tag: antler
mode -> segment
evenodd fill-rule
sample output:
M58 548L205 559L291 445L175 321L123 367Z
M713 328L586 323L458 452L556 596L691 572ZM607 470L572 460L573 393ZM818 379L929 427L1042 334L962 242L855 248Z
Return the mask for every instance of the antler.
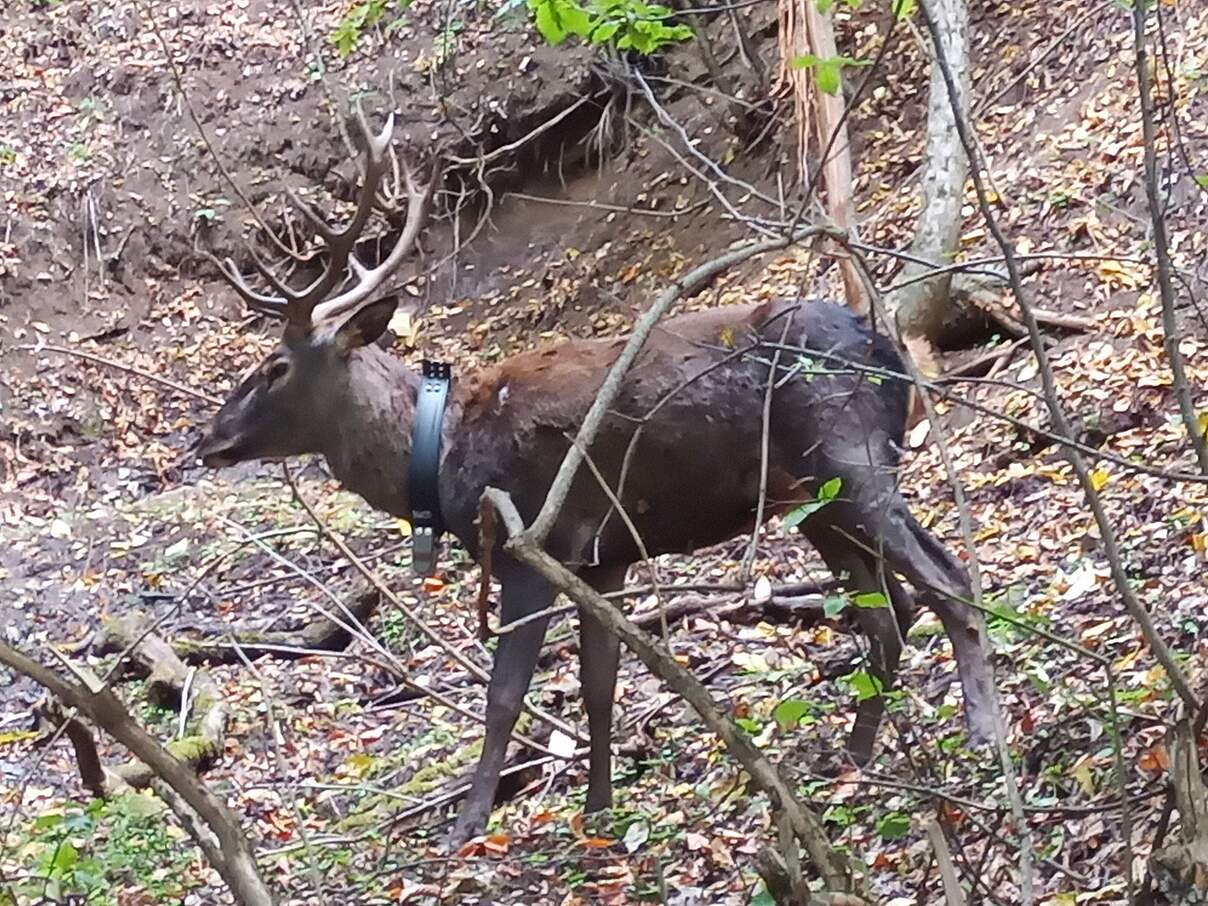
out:
M387 170L394 119L392 112L380 134L372 134L360 105L356 109L357 123L364 141L366 158L363 177L353 217L343 229L334 229L307 203L289 189L288 195L325 243L328 259L322 273L307 287L297 290L289 288L262 259L253 245L248 248L257 270L270 285L275 295L255 290L229 258L216 262L223 276L249 307L306 328L346 315L364 303L411 251L427 217L428 207L439 176L439 167L434 170L431 180L422 189L417 187L410 169L403 163L402 174L408 199L406 220L399 238L386 258L376 267L369 269L357 258L354 249L377 204L382 177ZM352 287L326 301L328 294L350 275L356 278Z

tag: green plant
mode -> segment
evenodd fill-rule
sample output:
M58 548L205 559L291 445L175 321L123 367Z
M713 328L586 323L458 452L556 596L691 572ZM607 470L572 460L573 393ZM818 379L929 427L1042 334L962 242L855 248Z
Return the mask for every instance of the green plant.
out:
M807 68L813 70L818 89L823 92L833 96L838 94L841 88L841 71L842 67L865 66L870 65L870 60L854 58L842 55L826 58L822 58L812 54L807 54L793 59L790 65L795 68Z
M593 45L604 45L620 51L631 50L644 55L652 54L671 44L691 39L694 32L686 25L668 24L675 13L667 7L638 0L588 0L586 6L577 0L527 0L536 28L549 44L558 45L572 35Z
M348 57L355 49L364 32L381 24L389 11L394 14L385 25L386 31L390 32L400 27L403 23L402 15L409 7L412 0L358 0L342 18L328 38L342 58Z
M184 832L163 820L164 805L151 796L132 792L111 800L94 800L85 807L51 811L34 818L19 829L16 854L21 863L29 867L29 874L12 888L18 902L59 902L73 899L94 906L112 906L122 891L137 888L154 903L179 901L187 890L188 870L195 854L190 846L183 846Z
M0 145L0 165L11 165L17 162L17 153L15 149L6 145Z
M822 484L818 489L815 500L805 502L785 515L783 519L784 528L793 528L825 506L837 497L842 487L842 479L835 477Z

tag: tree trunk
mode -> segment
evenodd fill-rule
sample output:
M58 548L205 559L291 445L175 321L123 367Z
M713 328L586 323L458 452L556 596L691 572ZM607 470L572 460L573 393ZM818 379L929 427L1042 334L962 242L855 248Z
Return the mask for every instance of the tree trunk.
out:
M804 186L820 178L825 188L825 210L835 226L848 231L850 238L856 238L853 198L853 168L846 124L843 117L845 104L842 90L833 95L818 90L814 69L793 67L793 60L808 54L826 61L838 56L831 18L819 11L815 0L780 0L780 33L782 64L782 84L787 82L793 90L797 130L799 180ZM870 302L854 262L840 250L834 249L838 256L847 304L862 315L868 313ZM815 172L810 168L811 142L815 142L821 160Z
M957 253L961 226L961 213L968 163L959 139L954 116L941 70L932 65L928 105L927 160L922 182L923 204L910 252L913 257L941 266L950 264ZM951 274L944 274L907 285L893 294L886 302L901 334L933 340L941 332L947 317ZM957 80L963 110L968 110L970 63L968 37L968 17L965 0L933 0L931 7L941 34L944 54ZM903 269L902 280L920 276L931 268L910 260Z

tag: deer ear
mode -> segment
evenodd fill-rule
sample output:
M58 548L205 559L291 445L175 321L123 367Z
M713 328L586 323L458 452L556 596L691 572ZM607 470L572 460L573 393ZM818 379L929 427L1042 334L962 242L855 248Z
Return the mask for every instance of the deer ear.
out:
M358 309L337 328L335 335L335 342L340 351L347 352L371 344L379 338L386 329L397 306L397 297L390 296L375 301Z

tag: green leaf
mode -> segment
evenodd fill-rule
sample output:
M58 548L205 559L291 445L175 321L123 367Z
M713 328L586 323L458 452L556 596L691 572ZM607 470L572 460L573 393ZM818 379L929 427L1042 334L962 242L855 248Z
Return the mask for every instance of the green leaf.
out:
M887 841L900 839L909 833L911 822L910 817L900 812L891 812L880 819L877 823L877 831L881 838Z
M908 18L913 14L917 7L917 0L894 0L892 7L893 14L899 21Z
M751 906L776 906L776 899L768 890L765 882L760 881L758 890L749 902Z
M79 854L75 847L64 841L57 849L49 867L56 876L64 876L79 860Z
M613 38L619 30L621 23L613 21L614 22L607 22L597 27L591 34L590 39L593 44L605 44Z
M849 602L846 597L839 595L832 595L824 599L824 616L828 618L833 618L837 616L847 607Z
M801 56L795 57L790 61L791 68L810 68L818 65L821 59L815 55L811 54L806 54Z
M880 680L865 671L856 671L844 678L854 693L858 703L878 696L882 690L882 684Z
M774 710L772 716L782 730L786 731L794 729L809 712L810 708L808 703L800 699L786 699L778 704Z
M827 501L807 501L786 514L782 521L785 528L793 528L826 505Z
M881 592L869 592L857 594L853 597L853 601L858 607L867 608L879 608L887 606L888 602L885 595Z
M558 15L564 29L569 33L585 39L591 33L593 25L589 13L584 9L573 3L559 3Z
M818 12L824 15L829 14L833 8L834 0L816 0L816 5Z
M820 486L816 495L819 501L830 501L835 499L839 493L842 487L842 479L838 477L834 477L824 483Z
M762 722L751 718L735 718L736 725L747 733L753 736L758 735L762 728Z
M539 32L549 45L558 46L567 36L567 32L563 27L550 3L545 1L536 7L534 21Z
M837 96L841 88L840 65L834 60L819 61L815 69L815 77L819 90L831 96Z
M1200 173L1194 175L1194 180L1196 184L1203 188L1208 188L1208 173Z

